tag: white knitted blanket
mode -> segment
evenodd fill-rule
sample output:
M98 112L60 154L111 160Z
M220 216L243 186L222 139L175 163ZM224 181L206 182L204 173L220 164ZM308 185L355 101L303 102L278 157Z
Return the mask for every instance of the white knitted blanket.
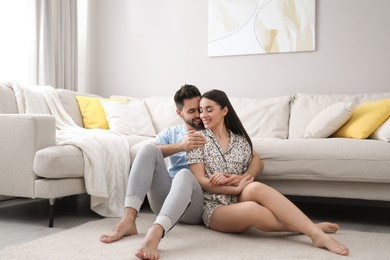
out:
M80 148L83 154L85 164L84 175L87 193L91 195L91 209L102 216L109 217L121 217L123 212L125 194L130 165L130 154L128 144L125 137L108 130L96 129L85 129L77 126L64 109L53 87L49 86L19 86L16 84L12 84L17 101L19 113L40 114L50 114L54 116L56 121L56 139L57 145L64 145L69 144Z

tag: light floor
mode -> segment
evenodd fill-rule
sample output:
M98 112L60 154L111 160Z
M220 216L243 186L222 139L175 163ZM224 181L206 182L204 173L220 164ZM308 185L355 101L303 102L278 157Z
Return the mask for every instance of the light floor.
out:
M48 200L15 199L6 201L0 201L0 250L8 246L20 244L71 228L92 220L97 220L102 218L89 209L89 197L86 195L79 195L66 198L59 200L56 204L54 224L54 228L48 228ZM379 207L347 206L344 204L334 203L330 204L319 201L304 201L298 198L291 198L314 222L327 221L331 221L340 224L341 229L383 233L390 234L390 207ZM150 210L145 206L144 211Z

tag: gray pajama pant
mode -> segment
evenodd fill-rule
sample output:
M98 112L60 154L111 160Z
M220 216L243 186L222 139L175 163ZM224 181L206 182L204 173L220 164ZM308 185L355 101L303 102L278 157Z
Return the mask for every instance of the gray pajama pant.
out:
M188 224L202 224L203 196L202 190L196 179L188 169L183 169L178 172L172 180L166 167L165 161L159 148L152 144L146 144L138 151L131 167L127 188L127 192L125 200L125 207L130 207L139 210L147 194L149 203L152 210L157 216L155 223L161 225L164 229L164 235L179 221Z

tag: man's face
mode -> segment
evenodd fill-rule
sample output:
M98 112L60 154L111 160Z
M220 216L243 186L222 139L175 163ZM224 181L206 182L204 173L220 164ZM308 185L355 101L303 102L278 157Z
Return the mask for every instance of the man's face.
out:
M191 99L186 99L184 100L183 109L181 110L176 110L179 115L187 125L188 127L192 129L199 130L203 128L203 124L199 114L199 107L200 97L196 97Z

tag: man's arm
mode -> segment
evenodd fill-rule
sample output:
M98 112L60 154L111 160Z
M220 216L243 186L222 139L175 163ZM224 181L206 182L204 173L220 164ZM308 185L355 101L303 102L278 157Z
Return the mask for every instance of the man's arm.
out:
M255 151L253 151L252 156L252 158L248 166L248 168L244 175L249 175L254 178L260 175L263 170L264 166L264 164L262 160L260 158Z
M205 138L200 134L195 132L195 130L191 130L187 132L187 134L183 137L182 141L174 144L156 144L157 146L161 151L163 155L163 157L167 157L173 154L183 151L189 151L195 148L203 147L205 143Z

